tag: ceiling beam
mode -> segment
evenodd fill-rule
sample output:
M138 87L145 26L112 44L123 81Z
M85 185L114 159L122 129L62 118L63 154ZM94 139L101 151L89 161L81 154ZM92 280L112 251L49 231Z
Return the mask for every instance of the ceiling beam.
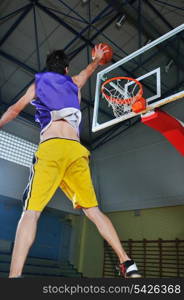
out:
M183 7L179 7L173 4L170 4L170 3L159 0L153 0L155 1L166 6L167 6L180 10L184 11L184 8ZM183 5L183 2L179 2L182 3Z
M33 74L37 73L37 70L31 68L27 65L26 64L21 62L15 58L4 52L3 53L0 49L0 55L2 54L4 57L15 63L23 68ZM34 78L20 90L10 102L9 105L11 105L16 102L17 98L34 82ZM106 12L109 8L109 6L108 6L100 12L93 20L92 22L94 22L96 20ZM112 20L112 19L105 23L106 24L102 27L105 28L111 24ZM71 44L71 42L69 42L64 48L64 50L68 50L67 49ZM90 104L93 108L94 104L93 103L88 101L89 102L85 102L89 105ZM78 52L73 55L72 54L71 61L78 53ZM97 37L98 35L98 33L97 33L91 38L93 39ZM82 45L81 51L85 46L86 48L86 43ZM114 17L113 15L113 21L115 17L117 17L118 14L117 13ZM101 112L109 115L109 114L104 111ZM89 25L88 25L85 30L89 29ZM79 36L75 37L75 40L80 37ZM43 69L42 71L44 71Z
M164 17L156 8L154 8L156 7L149 2L147 1L145 2L147 6L149 6L154 13L166 24L168 28L172 30L174 27L172 26L171 25Z
M23 10L24 10L30 5L26 5L18 9L15 9L17 10L10 12L12 13L8 13L8 14L1 17L0 16L0 21L4 21L2 20L12 17L17 14Z
M25 64L20 61L14 57L8 54L3 51L0 51L0 55L21 67L31 73L31 74L35 74L37 71ZM91 22L84 30L86 31L91 27L89 26L98 20L108 11L110 6L109 5L103 9ZM16 102L17 98L23 93L25 89L29 87L32 82L33 84L34 79L32 79L22 90L14 97L8 105L9 106ZM79 34L75 31L73 31L73 33L77 34L76 38L82 38L85 42L85 47L88 43L92 46L95 45L91 42L91 38L90 40L82 36L80 32ZM112 20L112 19L105 23L105 24L102 29L97 32L92 38L96 38L101 31L111 24ZM87 103L89 108L89 106L93 107L93 103L83 99L83 101ZM57 22L58 20L59 22L70 30L71 28L67 26L66 26L65 22L60 22L61 20L57 18ZM29 115L32 119L32 116L26 113L22 112L22 116L29 118ZM105 111L101 109L101 113L112 116L108 113ZM18 23L14 24L17 26L23 18L23 14ZM34 23L35 29L35 35L37 32L37 28L36 24ZM114 17L113 15L113 21L118 15L117 13ZM51 13L50 16L54 17L55 20L55 15ZM38 36L36 37L37 41L37 49L38 47ZM35 23L35 16L34 14L34 21ZM86 144L88 143L84 141L82 141ZM37 4L38 8L39 7L41 6ZM7 39L8 35L6 35ZM35 10L34 13L36 13ZM5 42L5 37L4 40Z
M17 27L30 11L32 7L32 5L28 5L25 7L23 12L11 26L9 29L4 35L1 39L0 42L0 48L8 38L15 30Z
M53 19L63 26L65 28L72 33L77 36L88 44L89 43L91 42L81 34L71 26L64 21L54 13L48 9L48 8L43 5L39 3L37 3L37 7L38 7Z
M101 27L90 39L90 40L86 38L82 37L82 38L85 42L86 43L82 46L85 47L90 44L91 45L95 45L92 42L98 35L102 33L105 28L106 28L118 17L119 13L116 13L111 20L107 20L109 21ZM100 14L93 19L92 23L100 17L100 15L103 15L102 11ZM49 13L48 12L48 11L46 8L47 13L51 16L55 19L55 14ZM63 21L61 22L60 18L57 18L57 21L63 25L67 25L62 23L64 22ZM78 32L76 38L81 38L81 33L79 33ZM89 102L88 103L89 105L93 107L93 103ZM90 28L89 24L84 30L86 30ZM25 88L24 86L24 89L19 92L19 94L21 94ZM12 104L15 100L15 97L14 98L11 102ZM76 52L72 58L78 54ZM104 111L100 111L102 112L106 114L108 113ZM38 7L41 7L39 3L39 5L37 4ZM72 29L73 33L75 33L76 34L76 32L74 32ZM19 95L16 95L16 99L17 97ZM70 28L66 27L70 30ZM27 88L29 86L28 84ZM80 51L82 50L81 48ZM109 9L109 6L108 7ZM106 9L107 11L107 8ZM44 10L45 12L45 9ZM24 66L25 68L25 65Z
M148 7L163 21L163 23L167 25L167 27L171 30L175 28L168 22L168 21L159 11L159 10L155 8L156 7L149 2L147 1L145 2ZM184 42L184 38L182 37L181 38Z
M38 31L37 21L36 10L35 5L33 5L33 11L34 27L35 39L36 49L37 61L38 69L39 73L41 69L41 64L40 55L39 46ZM36 2L37 4L37 1Z
M132 3L129 1L124 0L127 4L128 5L122 5L125 3L121 1L123 0L104 0L109 4L110 2L111 4L116 10L120 11L128 17L128 21L138 30L138 34L143 34L149 39L153 40L157 38L162 35L162 33L158 31L158 30L153 24L153 22L150 22L146 16L142 14L141 13L136 5L137 5L137 1ZM175 52L174 46L172 49L167 49L161 44L156 46L164 53L164 55L170 59L173 59L178 66L183 72L184 68L183 62L179 61L177 57L174 56ZM139 28L138 24L140 22L137 22L138 18L140 19L141 18L142 19L141 23L145 25L140 27L142 28ZM147 1L143 2L140 3L146 3L147 5ZM142 66L140 62L140 67Z
M1 56L17 65L23 69L27 71L32 74L34 74L38 71L36 70L24 63L19 60L13 56L9 54L2 50L0 50L0 56Z

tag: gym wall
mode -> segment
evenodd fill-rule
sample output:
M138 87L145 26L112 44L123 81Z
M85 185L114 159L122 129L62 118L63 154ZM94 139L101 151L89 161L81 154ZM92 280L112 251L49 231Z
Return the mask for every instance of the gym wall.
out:
M104 211L109 212L125 210L143 209L148 208L180 205L184 204L184 186L183 182L184 174L184 157L159 133L141 123L137 123L123 133L92 152L92 167L95 179L94 181L101 206ZM168 112L182 121L183 116L182 113L184 106L183 102L178 101L173 105L169 106Z
M137 240L147 239L148 240L156 240L160 238L166 240L183 239L184 226L183 219L184 210L184 206L174 206L172 207L167 207L147 209L140 210L139 212L134 210L126 211L112 212L107 214L110 218L116 229L121 240L121 241L130 239ZM81 257L80 264L76 265L81 272L87 277L102 277L103 271L103 239L99 235L98 231L92 223L86 219L85 230L85 235L83 235L83 244L84 252L81 248ZM78 217L74 216L72 217L75 219Z

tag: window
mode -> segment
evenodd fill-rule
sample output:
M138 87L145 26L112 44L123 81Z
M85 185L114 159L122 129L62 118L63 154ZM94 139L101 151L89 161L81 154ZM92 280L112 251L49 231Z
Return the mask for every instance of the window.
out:
M38 145L32 143L28 141L14 135L1 130L0 131L0 158L28 167L30 167L32 163L33 154L36 150L38 146Z

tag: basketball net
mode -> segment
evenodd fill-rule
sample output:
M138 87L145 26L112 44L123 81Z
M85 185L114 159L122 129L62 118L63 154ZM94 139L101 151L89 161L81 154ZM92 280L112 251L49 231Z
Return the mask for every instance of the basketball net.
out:
M133 112L137 113L141 111L144 111L146 107L146 102L144 98L142 97L143 93L143 91L141 83L135 79L127 77L115 77L105 81L102 85L101 91L103 96L106 100L107 101L109 106L112 108L114 116L117 117L127 114L133 111Z

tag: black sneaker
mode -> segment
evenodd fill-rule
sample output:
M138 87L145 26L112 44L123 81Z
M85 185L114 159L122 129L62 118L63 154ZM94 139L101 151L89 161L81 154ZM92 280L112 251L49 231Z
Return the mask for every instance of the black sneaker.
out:
M138 269L134 261L132 260L128 260L123 263L119 264L119 268L118 266L119 272L119 276L123 276L125 278L140 278L142 277L140 273L139 274Z

